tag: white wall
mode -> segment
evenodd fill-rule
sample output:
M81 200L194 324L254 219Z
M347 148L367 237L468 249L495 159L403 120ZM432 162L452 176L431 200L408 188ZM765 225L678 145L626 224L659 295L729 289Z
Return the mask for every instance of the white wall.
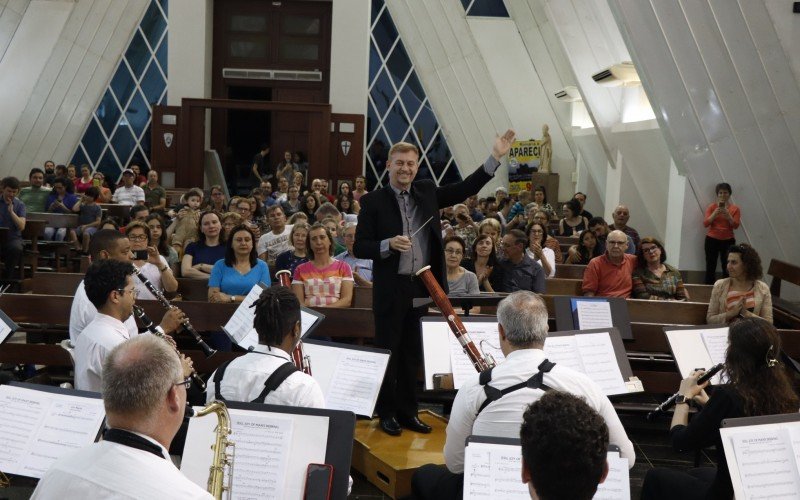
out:
M0 0L0 59L1 61L19 25L31 0Z
M369 48L371 6L369 0L336 0L332 5L331 62L329 96L332 112L367 115Z
M213 0L169 0L168 61L168 84L167 89L168 105L179 106L183 98L207 98L211 96L211 87L213 28Z

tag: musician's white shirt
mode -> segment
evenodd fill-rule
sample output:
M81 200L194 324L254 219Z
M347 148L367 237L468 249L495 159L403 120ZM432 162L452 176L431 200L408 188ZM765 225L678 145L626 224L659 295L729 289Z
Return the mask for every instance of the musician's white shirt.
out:
M71 308L69 329L70 339L73 345L75 345L80 334L97 315L97 310L87 297L83 281L81 281L75 292ZM134 318L131 315L124 323L129 332L129 338L138 334L138 329ZM134 281L139 281L135 277Z
M210 494L186 478L172 463L166 449L159 445L165 458L161 458L149 452L112 442L102 441L84 448L56 462L44 475L33 494L32 499L48 499L57 498L61 500L112 499L124 498L149 499L163 498L176 499L209 499L213 498ZM153 440L143 436L153 443L158 444Z
M235 359L229 364L220 383L220 393L226 400L249 402L258 397L264 388L264 384L269 377L277 368L291 359L290 355L275 346L270 349L263 345L257 345L256 350L261 352L251 352ZM324 396L318 383L310 376L301 372L295 372L285 379L278 388L267 395L265 403L269 404L315 408L325 408ZM209 379L207 385L207 402L215 400L215 372Z
M75 388L79 390L86 390L96 392L101 392L102 382L102 364L109 352L117 345L132 337L130 332L122 322L110 316L98 312L92 322L82 331L75 344L74 352L75 368Z
M478 373L466 381L459 390L454 401L448 426L444 452L446 465L451 472L464 473L465 440L470 435L518 438L523 414L528 405L534 402L543 395L544 391L525 388L509 393L487 406L478 415L478 410L486 399L484 388L479 383ZM604 418L609 430L609 443L619 446L622 456L628 459L631 468L635 460L635 451L611 403L599 387L589 377L557 363L549 373L544 374L544 384L554 390L566 392L581 397ZM539 349L520 349L510 353L505 360L493 369L490 385L500 390L527 380L537 372L537 368L546 357L544 351Z

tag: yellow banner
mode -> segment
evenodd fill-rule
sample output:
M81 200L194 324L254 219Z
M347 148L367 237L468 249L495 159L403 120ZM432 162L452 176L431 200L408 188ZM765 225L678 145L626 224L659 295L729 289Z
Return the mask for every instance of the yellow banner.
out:
M526 141L515 141L512 145L508 155L509 162L508 167L509 193L515 195L523 190L531 190L532 174L538 170L540 165L540 140L528 140Z

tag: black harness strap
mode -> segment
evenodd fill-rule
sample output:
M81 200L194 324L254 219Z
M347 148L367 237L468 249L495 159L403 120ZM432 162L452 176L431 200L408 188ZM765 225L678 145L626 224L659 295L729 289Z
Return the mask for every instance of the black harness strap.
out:
M498 400L507 394L524 388L550 390L548 386L543 383L544 374L551 371L555 364L546 359L539 365L535 374L526 381L513 385L501 390L487 384L491 381L492 369L481 372L479 376L479 382L484 388L486 399L479 408L478 414L487 406L493 402Z
M269 393L275 390L291 375L298 370L292 362L286 362L277 368L264 383L264 390L250 403L263 403ZM221 381L230 361L221 364L215 374L213 381L215 385L215 399L222 401L227 401L221 396L220 389Z

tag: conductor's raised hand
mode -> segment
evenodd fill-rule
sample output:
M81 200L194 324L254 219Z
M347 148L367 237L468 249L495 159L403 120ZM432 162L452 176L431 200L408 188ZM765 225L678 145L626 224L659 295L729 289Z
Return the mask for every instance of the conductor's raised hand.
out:
M409 237L401 235L399 235L394 237L389 240L389 244L390 248L396 251L402 252L409 251L412 247L412 243Z
M505 133L497 137L494 143L492 151L492 155L497 161L501 161L504 156L508 153L515 138L515 133L512 129L508 129Z

